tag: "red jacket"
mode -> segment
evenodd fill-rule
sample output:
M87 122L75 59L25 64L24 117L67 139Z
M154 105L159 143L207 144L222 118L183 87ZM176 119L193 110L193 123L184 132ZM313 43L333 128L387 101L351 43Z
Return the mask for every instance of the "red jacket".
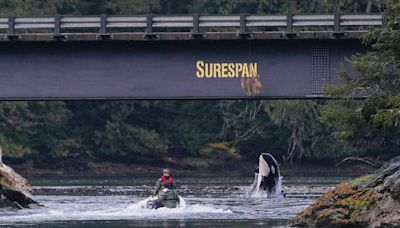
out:
M163 183L167 182L167 178L163 175L161 177ZM173 181L172 177L169 177L168 181L173 185Z

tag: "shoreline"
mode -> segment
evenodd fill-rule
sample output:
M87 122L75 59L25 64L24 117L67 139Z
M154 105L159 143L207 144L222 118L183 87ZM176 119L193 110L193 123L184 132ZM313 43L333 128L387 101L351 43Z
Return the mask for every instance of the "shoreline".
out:
M57 176L131 176L147 174L150 175L154 175L159 174L161 170L166 167L151 165L143 165L133 164L129 165L118 163L100 162L102 163L91 163L86 166L88 167L71 167L60 164L47 168L40 168L34 167L29 163L19 164L17 165L9 164L15 171L26 177ZM283 176L288 175L317 175L317 174L345 176L359 176L374 172L376 169L370 166L362 164L354 164L337 167L333 165L317 163L302 163L304 164L288 165L280 165L280 171ZM212 167L187 170L171 167L174 173L178 175L220 175L224 174L235 175L252 175L255 168L254 163L242 162L236 165L225 165L222 167Z

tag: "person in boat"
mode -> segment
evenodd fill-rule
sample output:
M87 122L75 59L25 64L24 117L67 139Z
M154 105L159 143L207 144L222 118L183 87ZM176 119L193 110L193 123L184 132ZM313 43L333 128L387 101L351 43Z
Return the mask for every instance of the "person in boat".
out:
M164 169L161 177L157 182L153 193L153 197L157 196L156 202L157 208L160 207L176 208L179 204L179 197L175 189L175 184L173 179L171 175L171 171L168 169Z

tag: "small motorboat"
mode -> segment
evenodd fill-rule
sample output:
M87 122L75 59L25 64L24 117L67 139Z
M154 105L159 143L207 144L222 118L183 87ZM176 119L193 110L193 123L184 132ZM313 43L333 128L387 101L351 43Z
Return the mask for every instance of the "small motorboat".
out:
M161 191L160 191L157 197L152 197L147 201L146 206L149 209L157 209L161 207L171 208L175 208L179 207L179 205L180 201L179 196L175 190L169 188L165 188Z

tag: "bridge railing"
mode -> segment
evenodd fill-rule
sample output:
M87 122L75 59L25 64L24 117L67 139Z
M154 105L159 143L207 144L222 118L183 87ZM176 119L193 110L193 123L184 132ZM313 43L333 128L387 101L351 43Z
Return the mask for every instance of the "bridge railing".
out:
M60 36L64 33L70 33L78 30L82 33L91 33L96 32L105 37L114 31L123 32L130 32L134 31L148 35L165 32L180 32L188 30L196 37L196 34L200 36L211 29L214 32L225 32L227 28L231 31L235 31L240 35L248 35L255 31L262 32L273 32L280 31L288 35L303 31L312 31L331 32L335 34L339 34L348 31L354 31L367 30L368 26L384 26L384 18L382 14L300 14L274 15L250 15L246 14L236 15L157 15L135 16L113 16L109 15L89 16L68 16L42 17L16 17L0 18L0 31L10 38L16 37L20 34L35 33L54 33L55 36Z

